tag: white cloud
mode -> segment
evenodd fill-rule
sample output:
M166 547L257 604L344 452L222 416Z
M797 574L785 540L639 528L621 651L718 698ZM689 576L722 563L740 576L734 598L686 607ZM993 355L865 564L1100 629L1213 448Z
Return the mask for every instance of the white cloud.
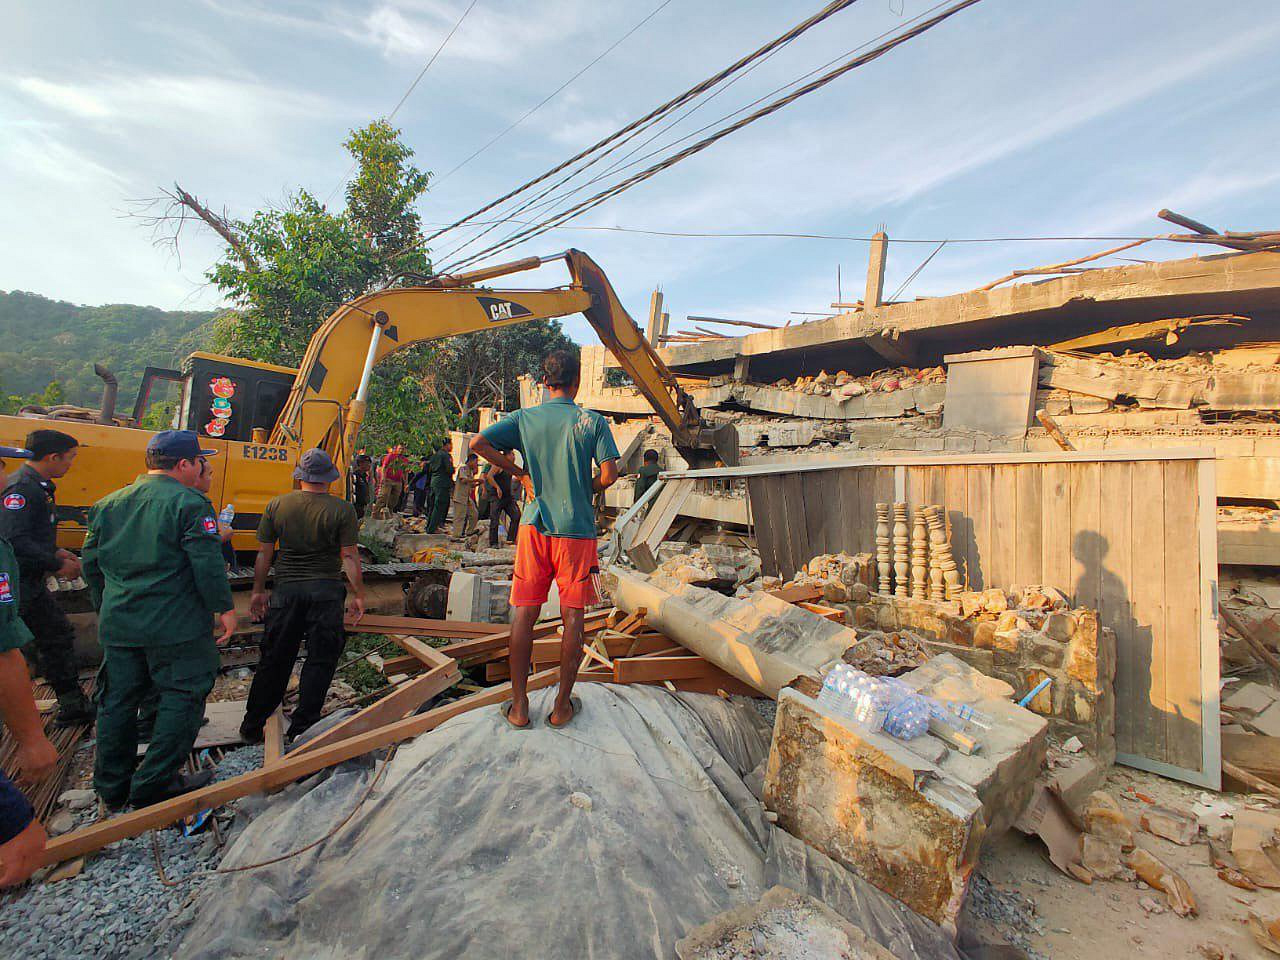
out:
M48 81L38 77L21 77L14 83L18 89L36 100L55 109L84 117L106 117L111 115L112 110L96 93L91 90Z

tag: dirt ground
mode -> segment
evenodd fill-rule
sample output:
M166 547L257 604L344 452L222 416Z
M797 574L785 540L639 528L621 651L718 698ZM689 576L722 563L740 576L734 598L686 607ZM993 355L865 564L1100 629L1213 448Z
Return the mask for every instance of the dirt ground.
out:
M1032 950L1055 960L1107 960L1136 955L1174 959L1216 957L1260 958L1272 956L1255 942L1244 923L1251 910L1268 922L1280 916L1280 890L1242 891L1220 880L1210 862L1206 835L1203 828L1196 843L1184 847L1142 831L1134 831L1139 843L1184 877L1194 893L1199 916L1180 918L1167 908L1163 893L1118 879L1085 885L1062 875L1048 860L1039 841L1013 831L996 841L984 854L980 870L996 890L1016 894L1034 901L1038 932L1028 938ZM1127 768L1115 767L1104 788L1117 798L1136 826L1144 801L1134 795L1139 793L1161 804L1193 809L1199 801L1223 802L1234 811L1261 799L1240 794L1208 792ZM1231 820L1211 814L1201 819L1228 850ZM978 919L973 929L989 942L1003 941L997 925Z

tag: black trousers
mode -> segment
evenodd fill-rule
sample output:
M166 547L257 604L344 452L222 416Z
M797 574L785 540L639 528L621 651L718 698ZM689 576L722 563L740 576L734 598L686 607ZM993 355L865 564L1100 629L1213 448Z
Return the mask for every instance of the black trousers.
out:
M45 585L43 576L22 576L18 613L34 636L34 641L23 648L36 674L43 676L59 697L80 693L74 653L74 630L69 620Z
M415 487L413 490L413 517L423 516L424 512L429 513L430 511L426 504L429 489L425 486L420 488Z
M298 701L288 731L288 736L297 736L318 720L345 644L343 621L346 590L342 580L312 580L279 584L271 593L266 616L259 665L249 692L243 726L250 730L261 730L269 717L283 701L295 661L302 644L306 643L306 659L301 672Z
M480 519L489 519L488 533L489 547L496 547L498 543L499 523L500 518L504 513L508 520L508 543L515 544L520 516L520 512L513 498L498 499L488 498L481 502L479 515Z

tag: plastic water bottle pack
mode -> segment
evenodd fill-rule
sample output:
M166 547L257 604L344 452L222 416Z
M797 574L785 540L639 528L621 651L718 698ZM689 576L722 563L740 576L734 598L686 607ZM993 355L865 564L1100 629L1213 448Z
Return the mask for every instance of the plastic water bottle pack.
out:
M905 684L892 678L872 677L846 664L837 664L827 675L818 699L823 706L840 716L871 730L882 730L898 739L909 740L926 733L933 706L931 700L916 693Z

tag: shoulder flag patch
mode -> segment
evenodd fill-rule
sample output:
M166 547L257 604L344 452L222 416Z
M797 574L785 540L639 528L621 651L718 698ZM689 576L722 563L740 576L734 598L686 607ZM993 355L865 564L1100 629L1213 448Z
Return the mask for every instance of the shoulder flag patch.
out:
M218 533L218 527L216 519L212 516L208 516L202 519L202 525L206 533L217 535Z
M10 577L8 573L0 573L0 604L4 604L13 603L15 599L12 592L10 581Z
M14 492L4 496L3 501L4 508L10 510L20 510L24 508L26 504L26 499L22 494Z

